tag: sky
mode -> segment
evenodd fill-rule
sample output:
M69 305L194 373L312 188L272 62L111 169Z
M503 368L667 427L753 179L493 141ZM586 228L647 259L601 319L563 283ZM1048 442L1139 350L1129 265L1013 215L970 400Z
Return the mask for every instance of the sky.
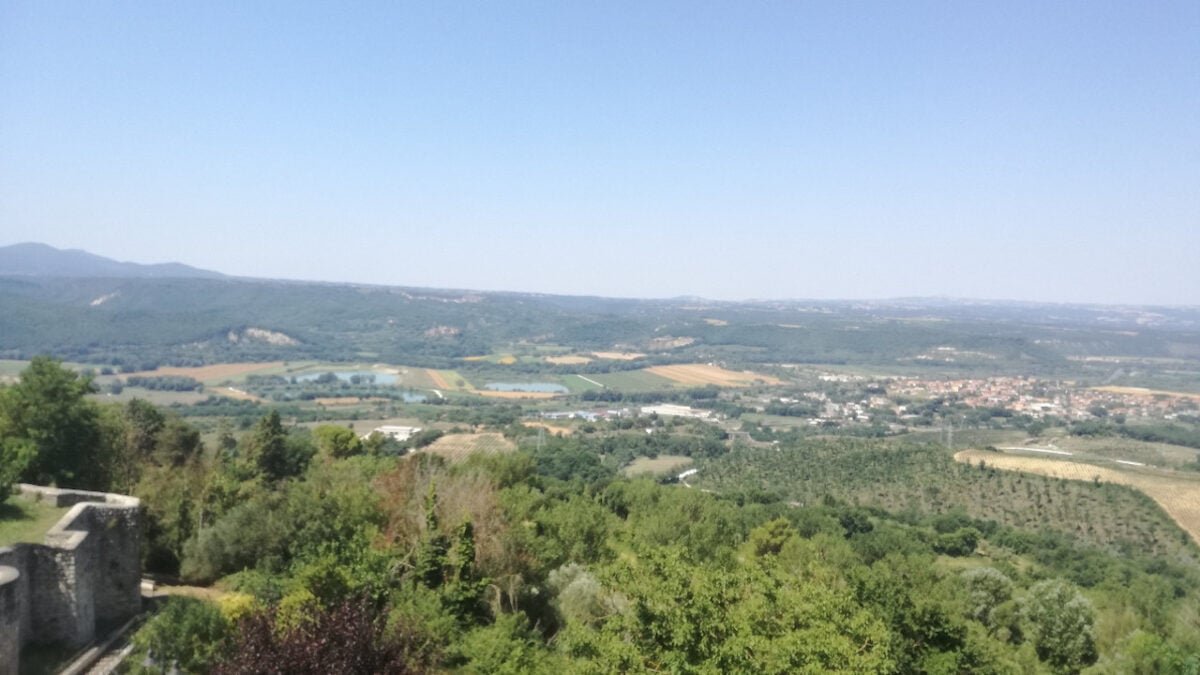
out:
M1200 305L1200 2L803 2L304 2L87 2L0 1L0 246L31 240L142 263L178 261L235 275L396 285L638 297L863 299L926 296L1077 302Z

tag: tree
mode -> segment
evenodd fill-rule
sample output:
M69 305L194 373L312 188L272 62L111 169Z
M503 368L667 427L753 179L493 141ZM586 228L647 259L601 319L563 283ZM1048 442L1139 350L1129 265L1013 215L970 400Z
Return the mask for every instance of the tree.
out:
M968 615L989 628L993 625L994 614L997 607L1010 599L1012 595L1013 583L1006 575L992 567L983 567L967 570L961 574L966 585L969 599Z
M345 427L334 425L321 425L314 429L313 434L316 440L318 451L324 455L335 458L342 458L361 453L363 449L363 444L354 431Z
M1028 625L1027 634L1036 648L1039 658L1061 672L1073 673L1094 662L1097 656L1093 635L1094 611L1090 602L1082 596L1074 585L1059 578L1040 582L1032 587L1022 606L1022 615Z
M132 673L143 675L178 672L189 673L207 672L218 660L230 636L231 628L219 609L208 602L186 597L170 597L162 608L132 639L134 653L126 662Z
M315 449L307 432L289 435L283 427L278 410L272 410L258 421L247 437L243 439L242 467L252 474L260 476L268 482L276 482L289 477L301 474L307 466Z
M63 367L60 361L40 355L22 372L20 382L4 391L0 397L0 441L7 449L3 451L8 464L14 462L9 457L25 456L28 461L22 476L31 482L89 489L108 489L109 451L103 440L97 406L85 397L96 390L91 380Z

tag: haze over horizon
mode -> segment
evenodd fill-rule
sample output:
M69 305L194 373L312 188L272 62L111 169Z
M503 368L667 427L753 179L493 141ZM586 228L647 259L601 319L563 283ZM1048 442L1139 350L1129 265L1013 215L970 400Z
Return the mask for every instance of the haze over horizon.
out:
M878 5L634 3L424 7L371 6L355 12L315 4L162 6L13 2L0 5L0 245L31 241L144 263L175 261L239 276L338 282L629 297L868 299L933 296L1111 304L1200 305L1200 40L1200 4L1187 2L966 5L930 3Z

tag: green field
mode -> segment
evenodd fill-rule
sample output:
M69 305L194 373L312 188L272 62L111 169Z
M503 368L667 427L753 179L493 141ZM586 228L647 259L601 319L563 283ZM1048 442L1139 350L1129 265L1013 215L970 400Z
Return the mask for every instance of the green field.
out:
M560 376L556 379L562 383L573 394L591 390L597 390L603 388L577 375L572 374ZM584 377L601 382L599 378L593 375L587 375Z
M641 370L636 370L590 375L586 376L605 385L606 387L620 390L633 391L660 390L673 388L676 384L669 379Z
M0 547L20 542L42 543L46 532L70 509L54 507L20 497L14 496L0 504Z
M639 457L622 469L621 473L628 477L648 474L654 476L676 474L692 464L692 458L681 455L660 455L654 458Z

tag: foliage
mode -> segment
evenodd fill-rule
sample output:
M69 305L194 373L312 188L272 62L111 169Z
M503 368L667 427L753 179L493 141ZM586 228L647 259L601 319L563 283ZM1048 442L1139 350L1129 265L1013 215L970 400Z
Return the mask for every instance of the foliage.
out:
M265 612L255 613L241 620L228 655L211 671L215 675L263 673L324 675L330 673L373 675L377 673L425 673L429 656L401 629L394 626L389 629L367 601L359 599L344 602L328 610L315 608L302 621L282 626L277 617Z
M1028 626L1028 634L1040 658L1061 672L1078 672L1081 668L1094 662L1097 657L1093 636L1094 611L1091 603L1066 581L1052 578L1034 585L1022 605L1022 615Z
M162 609L135 634L132 640L134 650L125 661L130 672L135 674L206 673L219 661L229 639L232 627L217 607L205 601L183 597L172 597L167 599Z
M351 456L362 452L363 444L353 430L345 427L330 425L320 425L313 430L313 435L316 441L318 452L324 455L338 459Z
M92 381L62 366L60 362L47 357L36 357L22 373L19 383L0 392L0 441L9 471L19 463L26 463L22 477L31 482L89 489L104 489L108 487L109 456L102 437L97 406L85 397L95 391Z

